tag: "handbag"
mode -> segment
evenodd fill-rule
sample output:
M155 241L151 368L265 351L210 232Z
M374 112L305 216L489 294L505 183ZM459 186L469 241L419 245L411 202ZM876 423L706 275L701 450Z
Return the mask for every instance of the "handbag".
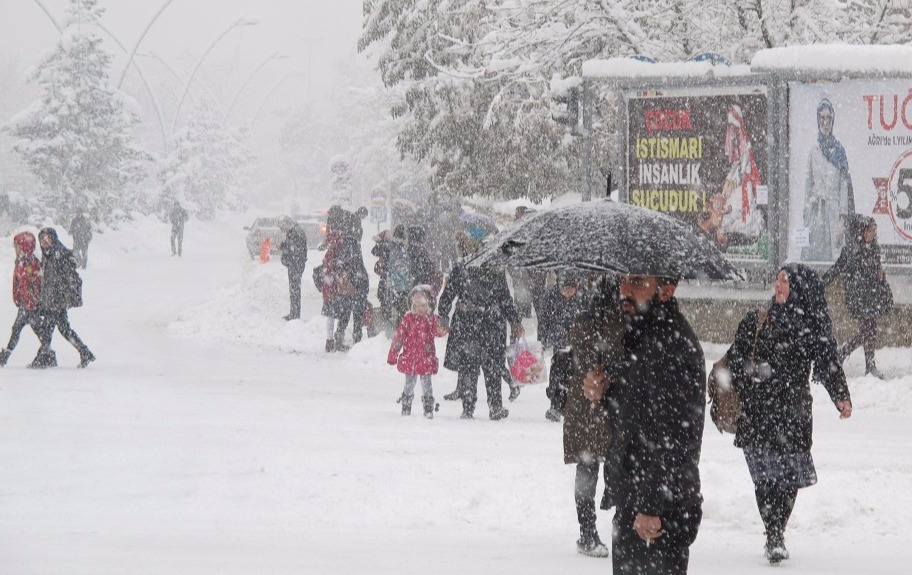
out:
M710 410L710 416L720 433L730 433L735 434L737 430L737 421L741 413L741 404L736 388L732 383L732 374L729 368L728 350L725 355L715 363L709 375L707 388L711 405ZM759 334L767 316L767 309L761 307L757 312L757 318L751 354L751 361L753 364Z
M876 281L873 286L874 298L873 298L876 303L877 311L877 315L887 315L891 313L894 305L894 300L891 288L885 276L883 278Z
M544 359L544 348L539 342L528 343L524 336L521 341L517 340L508 355L511 376L515 384L536 384L546 382L548 378L548 372L546 363Z

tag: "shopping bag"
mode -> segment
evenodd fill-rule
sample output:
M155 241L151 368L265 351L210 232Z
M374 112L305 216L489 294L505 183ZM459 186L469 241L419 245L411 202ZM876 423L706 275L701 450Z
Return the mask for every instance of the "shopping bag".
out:
M544 357L544 349L541 343L534 341L530 343L524 337L515 342L509 353L510 374L514 382L518 384L539 384L547 381L547 367Z

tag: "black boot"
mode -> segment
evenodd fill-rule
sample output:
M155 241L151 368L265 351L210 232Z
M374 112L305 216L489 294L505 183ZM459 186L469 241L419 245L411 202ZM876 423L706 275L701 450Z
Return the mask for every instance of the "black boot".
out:
M0 367L5 366L11 354L10 350L4 348L4 349L0 350Z
M501 406L497 407L492 407L489 413L489 418L496 421L507 418L509 414L509 411Z
M411 408L413 397L412 395L406 395L404 394L396 401L401 404L401 414L404 416L409 416L411 412Z
M433 416L435 410L439 409L439 405L435 404L433 396L422 396L422 401L424 412L424 417L428 419L433 419L434 415Z
M784 539L781 533L768 533L765 548L765 556L770 563L775 565L781 562L781 561L789 559L789 553L784 544Z
M57 367L56 353L52 350L44 350L46 351L39 350L38 354L33 361L28 367L40 369L46 368Z
M882 380L886 379L884 375L879 370L876 365L875 361L872 359L868 362L866 362L866 368L865 375L871 375L876 378Z
M336 332L333 341L334 351L343 352L348 351L349 347L345 345L344 340L344 333Z
M80 354L80 362L77 367L80 368L84 368L88 366L88 364L96 359L94 355L88 348L84 348Z
M466 397L470 394L464 394L460 397L462 397L463 408L463 412L460 417L462 419L474 419L475 399L474 397Z

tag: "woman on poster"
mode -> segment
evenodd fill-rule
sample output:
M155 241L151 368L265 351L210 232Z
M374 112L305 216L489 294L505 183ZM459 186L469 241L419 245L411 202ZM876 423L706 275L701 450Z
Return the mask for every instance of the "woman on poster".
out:
M834 117L834 108L829 99L823 98L817 106L818 146L810 151L807 164L806 191L803 217L804 225L809 231L809 243L802 251L802 261L832 261L837 257L845 243L845 220L854 213L854 197L845 148L833 135Z
M728 114L725 141L725 150L726 156L731 165L723 186L723 197L725 201L721 223L722 236L725 241L720 243L727 244L731 242L733 234L742 236L745 241L752 243L758 241L764 225L764 219L757 206L757 194L760 183L760 175L755 160L743 114L740 106L732 104Z

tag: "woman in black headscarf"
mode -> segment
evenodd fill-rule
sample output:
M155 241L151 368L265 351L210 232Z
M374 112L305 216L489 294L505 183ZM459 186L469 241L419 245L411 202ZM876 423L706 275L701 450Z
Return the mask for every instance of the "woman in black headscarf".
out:
M766 533L766 558L774 564L790 556L784 545L784 531L793 508L798 489L816 484L817 477L810 451L812 443L812 398L809 385L810 377L824 386L843 419L851 416L852 405L844 373L838 358L822 282L816 272L801 264L788 264L779 269L769 309L749 312L739 325L734 342L728 352L732 380L741 400L741 414L738 420L735 445L743 449L754 485L757 503Z
M829 286L840 274L843 278L846 305L850 314L858 323L858 330L854 336L839 348L839 357L842 362L859 346L863 346L865 359L865 373L884 380L883 374L878 370L874 359L877 334L876 329L876 316L888 314L892 308L892 294L880 261L880 250L877 240L877 225L871 217L856 214L849 222L850 241L843 249L834 266L823 275L823 282Z

